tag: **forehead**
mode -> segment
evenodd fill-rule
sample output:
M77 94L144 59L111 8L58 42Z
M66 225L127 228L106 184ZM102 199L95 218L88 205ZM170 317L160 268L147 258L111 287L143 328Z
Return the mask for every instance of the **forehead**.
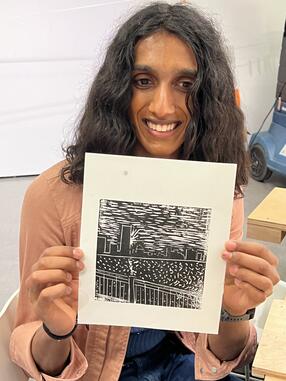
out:
M147 65L153 68L158 68L162 71L176 71L184 69L197 69L197 62L192 48L189 46L182 40L175 35L164 31L159 31L143 39L139 40L135 47L135 65Z

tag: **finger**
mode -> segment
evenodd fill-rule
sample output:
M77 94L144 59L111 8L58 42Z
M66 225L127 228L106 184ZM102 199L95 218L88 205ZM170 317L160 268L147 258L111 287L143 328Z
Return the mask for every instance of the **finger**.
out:
M64 283L69 285L72 279L72 275L61 270L43 270L39 271L34 271L27 279L25 283L28 291L28 295L31 302L34 303L36 302L42 290L52 285L59 283Z
M65 300L68 302L66 303L71 305L71 304L78 301L78 281L74 281L76 282L72 282L72 284L68 285L72 287L72 292L63 300Z
M60 269L68 272L75 273L82 270L84 268L84 264L81 260L67 257L52 256L43 256L39 258L39 260L34 265L32 269L34 271L48 269Z
M249 307L251 308L254 307L262 303L266 300L267 296L268 295L264 292L252 286L251 284L235 279L235 282L236 286L243 290L248 295L249 299L253 301L253 305Z
M34 271L31 275L27 280L26 285L28 288L32 288L40 286L40 287L49 283L62 283L66 282L67 283L71 282L72 278L72 277L71 273L63 271L63 270L54 269L52 270L42 270Z
M51 256L68 257L77 259L81 259L84 255L83 251L79 248L75 248L70 246L52 246L54 247L50 247L44 250L42 256L46 256L50 257Z
M72 288L64 283L60 283L46 288L42 290L38 298L39 304L54 301L55 299L62 298L72 293Z
M249 254L253 256L262 258L274 266L277 267L278 264L278 260L276 256L262 244L256 242L242 241L227 241L225 245L226 250L230 252L240 252Z
M73 315L75 316L76 314L72 307L64 302L67 297L71 295L72 291L71 287L70 287L62 283L60 284L54 285L46 288L42 290L40 294L35 307L36 311L43 321L51 320L54 316L48 316L52 314L49 311L55 311L48 308L52 305L58 306L56 307L64 313L65 313L66 317ZM75 322L74 321L70 324L72 328ZM54 329L51 330L57 334ZM57 327L59 325L57 321ZM60 335L64 333L58 333ZM53 312L52 315L55 313Z
M233 269L236 268L245 268L251 270L255 273L262 275L270 279L273 284L277 284L280 279L277 269L264 259L247 254L239 252L234 252L231 257L228 261L229 266Z
M235 265L229 267L229 271L231 275L235 277L236 280L244 282L249 284L255 288L263 292L268 296L272 294L273 290L273 285L272 281L268 278L245 268L240 268Z
M69 284L66 284L72 288L72 289L71 293L66 296L64 296L61 300L65 301L64 302L75 310L77 310L78 300L78 280L76 280ZM46 287L50 287L54 285L53 284L51 284ZM56 301L55 303L57 303Z

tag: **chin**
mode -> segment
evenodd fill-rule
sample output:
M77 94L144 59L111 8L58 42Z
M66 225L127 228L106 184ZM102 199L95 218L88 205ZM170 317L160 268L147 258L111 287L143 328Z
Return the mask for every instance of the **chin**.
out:
M174 151L155 151L155 150L151 152L149 151L150 158L151 157L157 158L170 159L175 159L179 158L179 154L178 150Z

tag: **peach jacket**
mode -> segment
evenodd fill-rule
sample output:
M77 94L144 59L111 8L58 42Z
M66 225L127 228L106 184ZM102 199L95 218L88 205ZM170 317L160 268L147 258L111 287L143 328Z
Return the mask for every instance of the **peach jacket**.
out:
M64 163L60 162L42 174L29 186L24 199L21 220L20 243L20 279L21 285L15 327L11 337L10 346L10 354L13 361L32 377L36 380L55 380L110 381L115 381L119 378L127 347L130 329L125 327L86 325L79 325L71 340L71 361L58 377L52 377L39 372L32 357L30 348L33 336L41 323L34 314L30 306L24 282L31 271L32 265L37 261L43 250L49 247L58 245L79 246L79 239L81 212L82 186L69 185L65 184L60 180L59 171ZM195 354L195 375L196 379L213 380L223 378L235 367L252 359L256 348L256 330L251 326L250 336L244 349L238 357L231 361L221 361L207 348L207 334L201 334L180 332L178 335L183 343ZM240 239L242 235L243 217L243 199L234 200L230 238Z

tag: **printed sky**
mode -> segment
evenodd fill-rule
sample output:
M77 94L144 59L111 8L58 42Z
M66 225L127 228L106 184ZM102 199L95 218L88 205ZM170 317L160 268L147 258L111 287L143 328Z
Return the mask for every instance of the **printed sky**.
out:
M112 242L117 243L119 238L121 225L132 225L131 244L140 242L144 242L144 248L150 251L164 251L166 247L175 247L180 250L189 247L205 250L207 242L206 241L208 233L211 210L206 208L186 207L166 205L129 202L104 199L100 201L99 233L108 237Z

